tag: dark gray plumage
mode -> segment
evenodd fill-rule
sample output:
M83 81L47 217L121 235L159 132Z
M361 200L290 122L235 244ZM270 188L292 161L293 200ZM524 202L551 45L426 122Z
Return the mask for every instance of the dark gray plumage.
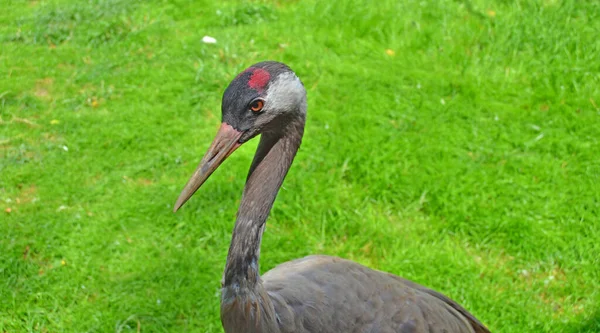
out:
M454 301L439 293L389 273L373 270L348 260L326 256L311 256L281 264L260 277L258 265L261 239L267 217L280 187L301 143L306 115L306 91L294 72L284 64L275 62L261 62L250 67L235 78L224 93L222 106L223 123L214 141L177 201L173 210L179 209L229 155L243 143L260 134L261 139L249 172L237 216L222 283L221 320L226 333L337 333L341 332L372 333L412 332L485 333L490 331L472 315Z

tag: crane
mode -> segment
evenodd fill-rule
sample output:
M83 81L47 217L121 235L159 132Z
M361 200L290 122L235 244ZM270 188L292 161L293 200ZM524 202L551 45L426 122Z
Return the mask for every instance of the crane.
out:
M222 100L222 123L211 145L174 205L174 213L190 198L224 160L243 144L260 134L260 140L248 173L237 215L222 280L221 299L221 321L226 333L336 333L344 332L371 333L405 332L490 333L486 327L459 304L442 294L392 274L375 270L349 260L323 255L313 255L281 264L261 276L259 272L260 245L266 221L277 194L300 146L304 130L307 107L306 90L297 75L285 64L273 61L264 61L253 65L237 75L225 90Z

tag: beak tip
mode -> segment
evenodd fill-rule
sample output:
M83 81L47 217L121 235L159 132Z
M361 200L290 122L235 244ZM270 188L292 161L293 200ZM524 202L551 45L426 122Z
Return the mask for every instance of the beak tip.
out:
M185 202L185 200L183 203L181 199L178 199L173 208L173 213L175 213L182 207Z

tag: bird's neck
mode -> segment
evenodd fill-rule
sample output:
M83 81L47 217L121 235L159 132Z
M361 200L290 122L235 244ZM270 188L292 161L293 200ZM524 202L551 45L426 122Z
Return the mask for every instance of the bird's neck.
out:
M259 259L261 239L265 227L265 223L279 190L297 152L301 143L305 122L304 117L298 117L287 123L285 127L276 133L265 132L262 135L248 175L234 228L223 279L224 297L228 297L224 293L242 293L253 290L260 284L259 271Z

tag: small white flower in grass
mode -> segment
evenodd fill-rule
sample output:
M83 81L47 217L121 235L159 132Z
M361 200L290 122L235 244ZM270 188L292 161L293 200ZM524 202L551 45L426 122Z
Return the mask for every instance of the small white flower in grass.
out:
M214 38L209 36L205 36L202 38L202 42L206 44L216 44L217 42L218 41Z
M63 145L62 148L64 151L68 151L70 149L65 145Z
M443 105L447 104L446 103L444 99L442 98L441 97L440 103Z
M419 89L421 89L421 84L419 83L418 82L416 88Z
M496 114L494 117L495 122L496 121L500 120L499 119L499 118Z
M325 128L327 131L330 127L329 126L329 124L325 124Z
M160 305L162 303L160 299L157 299L156 303L158 304L156 305Z

